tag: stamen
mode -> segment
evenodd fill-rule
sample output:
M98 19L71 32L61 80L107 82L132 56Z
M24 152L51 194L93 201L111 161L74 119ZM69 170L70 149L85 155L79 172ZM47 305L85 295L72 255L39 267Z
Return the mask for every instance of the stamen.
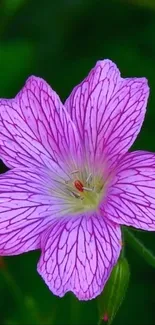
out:
M70 195L75 198L80 198L80 194L76 193L70 191Z
M94 190L91 188L83 187L83 190L92 192Z
M79 172L79 170L74 170L70 173L73 174L75 174Z
M87 178L86 181L86 183L88 183L90 179L91 181L92 177L92 173L90 173Z

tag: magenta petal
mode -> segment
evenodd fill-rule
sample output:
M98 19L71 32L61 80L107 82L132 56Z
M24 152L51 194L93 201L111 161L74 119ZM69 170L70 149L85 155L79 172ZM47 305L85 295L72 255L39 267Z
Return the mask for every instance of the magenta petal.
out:
M103 203L101 208L107 217L111 220L119 224L131 226L141 229L151 231L155 231L155 154L141 151L137 151L126 154L124 158L122 158L112 185L111 186L108 193L106 203Z
M30 77L21 91L15 98L10 100L0 99L0 156L8 167L26 166L39 165L50 167L51 161L52 160L59 164L63 164L68 156L68 152L70 152L70 161L73 155L79 151L79 145L77 133L75 127L58 96L43 79L35 77Z
M82 141L89 158L105 161L105 157L109 157L110 163L111 160L116 161L118 154L126 153L133 143L139 132L143 122L149 93L149 89L145 78L130 78L124 79L120 77L120 73L116 65L111 60L105 60L103 61L98 61L95 67L90 72L88 76L78 86L74 88L71 94L65 104L70 114L73 121L76 125Z
M117 261L121 248L121 236L120 227L110 222L105 223L103 217L95 215L85 215L63 218L53 223L51 227L46 232L42 234L42 243L41 241L42 254L38 266L38 271L52 292L56 295L62 297L66 292L71 291L81 300L88 300L94 298L101 293L113 267Z
M0 175L0 255L13 255L40 248L40 234L49 227L52 218L58 217L60 208L59 206L59 202L54 202L54 200L49 193L48 188L51 181L44 171L42 170L34 169L22 168L24 169L14 169L4 174Z

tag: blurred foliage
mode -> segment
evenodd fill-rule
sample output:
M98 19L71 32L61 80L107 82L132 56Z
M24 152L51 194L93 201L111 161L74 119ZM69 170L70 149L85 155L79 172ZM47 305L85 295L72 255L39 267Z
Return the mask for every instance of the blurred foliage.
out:
M27 74L30 69L32 61L34 58L34 49L33 44L30 43L26 41L21 41L5 43L0 47L0 69L1 73L4 69L4 65L5 67L5 73L1 76L0 83L0 89L1 93L4 93L9 95L13 88L14 82L16 86L15 80L21 79L20 78L20 76L23 75Z
M26 79L31 73L45 78L60 95L63 101L67 97L72 88L82 80L98 59L105 58L110 58L118 64L123 76L144 76L148 78L151 91L147 114L142 131L132 149L142 149L155 151L154 131L155 117L155 9L154 0L131 0L126 1L118 0L52 0L0 0L0 97L13 97L21 88ZM97 301L79 302L71 293L60 299L52 295L37 273L36 267L40 252L32 252L23 255L5 258L6 267L16 288L9 285L3 266L0 275L0 324L47 324L62 325L97 324L98 318ZM125 299L114 321L113 325L153 325L155 321L154 309L155 303L155 270L149 266L125 244L126 256L130 264L131 276L129 288ZM154 234L135 231L136 235L155 253L155 247ZM16 289L20 297L21 303L13 296ZM1 173L7 169L1 164Z
M23 3L24 5L25 0L5 0L3 1L3 5L2 7L4 11L5 14L7 15L11 13L12 14L18 10L22 5Z
M141 6L143 6L148 8L155 9L155 1L153 0L148 0L150 1L146 0L128 0L129 3L133 3L131 4L138 6L136 5Z

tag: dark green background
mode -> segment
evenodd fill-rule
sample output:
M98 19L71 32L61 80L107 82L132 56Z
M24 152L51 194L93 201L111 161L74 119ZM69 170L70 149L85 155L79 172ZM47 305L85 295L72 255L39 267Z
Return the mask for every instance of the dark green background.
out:
M19 91L27 77L32 74L45 78L59 94L63 101L67 97L73 86L81 81L98 59L109 58L115 61L119 67L123 76L144 76L148 78L151 91L147 114L143 128L133 148L155 151L155 21L155 1L145 0L141 1L79 0L0 0L0 97L12 97ZM18 256L5 258L6 268L12 276L12 280L6 280L6 273L5 268L0 268L0 324L7 324L72 324L97 324L98 319L97 310L97 301L93 300L89 302L79 302L70 293L61 299L53 296L36 272L36 266L40 253L36 251ZM132 325L155 324L155 270L146 264L125 242L126 253L131 269L130 283L126 297L114 321L114 325ZM136 232L137 236L155 253L155 233ZM14 280L21 291L15 296L14 282L10 282ZM1 164L1 173L7 169Z

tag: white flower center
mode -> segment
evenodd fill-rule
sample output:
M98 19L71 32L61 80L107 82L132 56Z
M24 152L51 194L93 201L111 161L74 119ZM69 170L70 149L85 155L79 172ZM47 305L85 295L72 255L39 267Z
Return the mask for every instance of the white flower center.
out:
M104 188L104 181L102 176L85 170L79 171L81 170L73 170L70 174L69 179L62 180L58 182L59 186L53 192L52 190L52 195L58 198L63 200L66 212L67 207L67 213L76 213L96 210L103 196ZM62 206L63 209L63 203Z

